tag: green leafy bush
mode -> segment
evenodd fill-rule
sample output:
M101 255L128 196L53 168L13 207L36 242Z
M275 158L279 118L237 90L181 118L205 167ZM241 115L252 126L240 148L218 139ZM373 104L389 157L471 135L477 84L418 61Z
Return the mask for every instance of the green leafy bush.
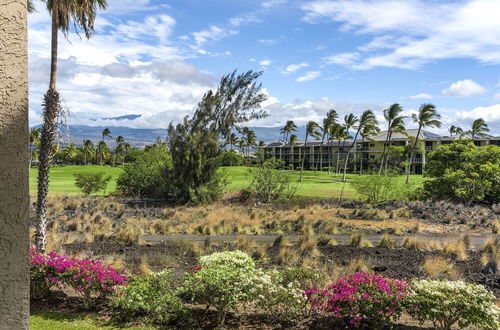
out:
M117 181L117 187L122 193L128 196L151 197L163 197L166 189L165 180L163 174L164 170L171 165L171 157L166 151L165 145L160 144L151 146L147 151L137 152L134 156L135 160L125 166Z
M414 189L414 185L405 184L403 181L399 180L397 176L393 175L376 175L374 174L361 177L353 184L358 195L365 201L369 203L379 203L392 200L407 200L409 196L411 196Z
M187 315L188 311L177 294L176 290L171 287L172 281L171 274L166 271L163 272L140 276L132 279L127 286L120 288L116 296L113 300L113 306L116 307L120 317L124 320L133 320L137 318L142 318L148 322L158 324L167 324L184 319Z
M92 193L96 193L100 191L105 191L108 185L112 178L111 176L106 176L105 172L98 172L96 173L74 173L75 181L75 185L87 196L91 195Z
M213 307L217 310L218 321L221 326L223 324L228 310L234 309L240 304L253 300L254 294L254 281L256 277L257 270L254 262L248 254L240 251L226 251L206 256L200 257L200 268L189 274L185 279L183 291L192 301L198 303Z
M409 294L405 299L406 309L409 314L422 323L425 321L432 321L436 329L450 329L455 325L461 328L472 326L485 329L500 329L500 309L495 305L496 300L495 296L489 292L481 285L467 283L462 281L432 280L416 280L411 283L411 289Z
M251 174L251 180L249 190L253 191L260 202L269 202L283 198L284 199L292 198L295 194L298 187L296 184L292 184L290 175L278 169L282 166L283 162L272 157L256 167L251 169L250 176Z
M476 202L486 202L491 204L500 202L500 147L493 145L481 147L476 146L469 140L459 140L447 145L442 145L435 151L429 155L426 167L425 175L431 179L424 182L424 186L422 190L424 198L434 197L454 199L469 204Z
M244 162L244 157L240 154L233 150L229 150L222 153L220 157L222 166L241 166Z

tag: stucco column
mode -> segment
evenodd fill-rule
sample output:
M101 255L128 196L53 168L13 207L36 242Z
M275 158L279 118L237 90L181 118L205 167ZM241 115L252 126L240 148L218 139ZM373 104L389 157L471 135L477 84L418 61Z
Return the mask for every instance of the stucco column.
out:
M28 164L29 160L28 149L29 137L28 116L27 37L26 17L27 13L27 0L0 0L0 329L29 329L29 281L28 226L27 222L29 205L28 184Z

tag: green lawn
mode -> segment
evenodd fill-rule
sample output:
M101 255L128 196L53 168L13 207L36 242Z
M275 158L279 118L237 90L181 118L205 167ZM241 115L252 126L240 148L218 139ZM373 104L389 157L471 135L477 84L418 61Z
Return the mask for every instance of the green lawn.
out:
M76 330L99 329L116 329L116 326L108 325L94 317L51 312L47 312L43 313L35 313L30 316L30 329L35 330L61 330L72 329ZM120 328L122 329L149 330L155 328Z
M49 194L54 195L75 195L81 193L74 184L74 179L73 174L77 172L97 172L102 171L113 176L113 180L109 185L106 193L114 192L116 185L116 179L122 171L120 167L115 167L92 165L85 166L71 166L55 167L51 169L50 177ZM307 197L338 197L342 188L341 175L336 177L325 172L304 171L303 182L299 184L297 195ZM239 166L241 167L224 167L221 169L227 173L229 180L228 191L237 191L248 187L250 182L249 173L249 167ZM356 182L367 175L348 174L344 195L347 198L355 198L356 193L351 183ZM30 184L30 194L36 195L36 183L37 169L31 169ZM423 176L412 176L412 182L421 184L423 180ZM300 172L291 172L292 181L298 182ZM403 175L398 178L403 181L405 178Z

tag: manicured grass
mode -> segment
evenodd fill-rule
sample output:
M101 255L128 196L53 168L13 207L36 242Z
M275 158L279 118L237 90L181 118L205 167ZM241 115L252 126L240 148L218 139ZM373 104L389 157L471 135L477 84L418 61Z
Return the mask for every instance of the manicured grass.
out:
M30 316L30 329L35 330L60 330L73 329L77 330L98 329L116 329L116 326L108 325L94 317L69 314L53 312L45 312L43 313L35 313ZM124 328L120 327L120 329L134 329L138 330L142 329L144 330L155 329L153 328Z
M107 188L105 193L108 194L116 189L116 180L121 172L122 171L121 167L115 167L95 165L78 166L76 165L71 165L67 166L56 166L51 168L49 179L49 195L83 195L79 189L75 185L74 173L83 172L104 172L108 175L112 175L112 179ZM30 194L36 197L38 169L36 168L31 168L30 173Z
M114 167L93 165L81 166L72 166L53 167L50 174L49 195L83 195L74 184L74 178L73 174L79 172L104 172L114 178L107 187L106 194L108 194L116 189L116 180L122 170L121 167ZM342 188L341 175L336 177L332 174L330 175L326 172L305 171L303 177L303 182L299 183L299 187L297 191L297 196L309 197L334 198L339 196ZM240 166L238 167L223 167L222 170L226 172L229 179L228 191L237 191L248 187L250 183L250 167ZM352 183L357 182L368 175L348 174L344 194L345 198L356 198L356 193ZM37 168L32 168L30 174L30 192L34 197L36 194L36 186ZM299 182L300 171L287 171L292 177L292 182ZM411 178L412 183L420 184L424 181L422 175L416 175ZM405 175L399 177L400 181L405 181Z

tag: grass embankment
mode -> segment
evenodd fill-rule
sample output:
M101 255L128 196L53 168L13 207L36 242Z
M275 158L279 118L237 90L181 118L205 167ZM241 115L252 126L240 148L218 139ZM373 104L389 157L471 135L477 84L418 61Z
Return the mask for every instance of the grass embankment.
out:
M35 313L30 316L30 329L35 330L61 330L72 329L76 330L99 329L116 329L116 326L105 324L108 323L97 319L96 315L91 314L89 315L79 315L54 312L44 312L42 313ZM153 328L119 328L123 329L146 330L155 329Z
M121 167L114 167L94 165L89 165L85 166L74 166L52 167L50 175L49 195L83 195L74 184L74 178L73 174L79 172L104 172L113 177L105 193L108 194L116 189L116 180L122 170ZM341 175L337 176L323 172L305 171L303 177L302 183L298 183L300 172L299 171L289 172L292 177L292 182L296 182L300 185L297 191L297 196L308 197L333 198L338 197L342 188ZM225 167L221 169L226 172L229 180L228 191L237 191L247 188L250 183L249 167L242 166L238 167ZM369 175L348 174L345 186L344 197L350 199L356 198L356 192L352 183L358 182ZM37 168L32 168L30 174L30 193L36 196L36 188ZM423 180L422 175L416 175L412 177L412 182L421 184ZM403 182L405 178L402 174L399 178Z

